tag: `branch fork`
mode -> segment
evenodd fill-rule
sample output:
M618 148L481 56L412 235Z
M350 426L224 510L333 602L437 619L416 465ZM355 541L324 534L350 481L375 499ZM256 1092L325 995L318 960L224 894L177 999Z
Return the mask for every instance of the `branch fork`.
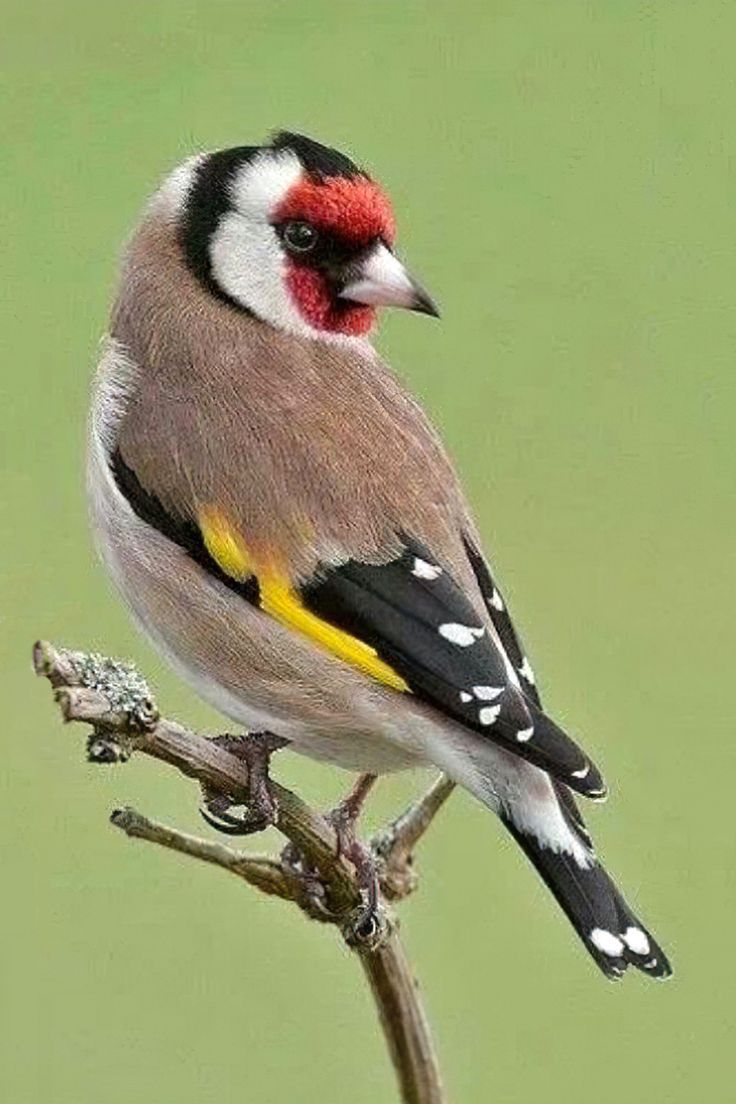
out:
M376 863L380 888L374 924L359 924L366 912L356 871L341 852L339 835L329 818L321 815L290 790L272 781L270 786L277 808L275 825L288 841L279 857L254 854L182 832L127 807L112 811L111 823L129 837L141 839L222 868L266 894L294 903L311 919L338 927L346 944L357 953L372 989L405 1104L446 1104L429 1028L417 988L401 943L393 904L416 890L417 876L412 863L413 850L452 791L453 783L441 776L424 796L370 840L370 851ZM138 753L168 763L207 789L244 799L248 791L248 764L216 742L161 716L146 681L133 666L97 654L74 651L38 641L33 650L33 670L50 682L64 721L91 725L86 747L89 761L104 764L125 762Z

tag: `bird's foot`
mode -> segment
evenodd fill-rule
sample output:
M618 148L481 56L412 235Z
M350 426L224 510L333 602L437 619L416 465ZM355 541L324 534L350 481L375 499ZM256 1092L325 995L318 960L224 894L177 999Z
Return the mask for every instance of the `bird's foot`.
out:
M306 911L315 918L324 921L330 921L334 918L327 903L325 887L318 870L310 865L294 843L288 842L280 854L280 860L284 868L290 873L299 879L303 887Z
M220 832L231 835L247 835L264 830L276 822L278 806L271 790L269 772L270 760L273 753L287 745L288 741L269 732L236 735L228 734L213 737L211 741L247 763L249 780L246 798L242 801L233 795L202 785L203 800L199 811L205 821Z
M380 903L379 888L373 856L369 849L357 841L353 841L342 853L353 865L356 871L356 879L361 892L362 903L340 920L343 935L349 945L354 948L377 947L390 929L389 924L389 915ZM302 908L316 920L335 922L336 917L329 904L324 883L318 870L307 863L303 855L293 843L289 843L283 850L280 857L283 865L290 873L298 878L303 888Z
M362 775L346 799L325 816L336 832L336 857L346 859L354 868L361 901L349 914L340 918L342 934L349 946L357 949L378 948L393 928L391 915L381 904L377 866L372 850L356 838L355 825L366 798L375 781L375 776ZM306 861L304 856L293 843L288 843L281 854L281 862L290 873L298 877L303 887L304 898L302 906L315 919L334 922L337 918L331 908L320 872Z
M359 939L364 940L371 937L378 927L379 882L376 862L372 850L358 839L356 832L356 823L363 809L366 799L376 780L376 775L362 774L344 800L326 816L335 830L337 841L337 857L344 856L353 866L364 903L352 921L351 926Z
M337 838L337 857L344 855L349 858L348 852L355 840L355 827L365 804L367 798L377 779L375 775L366 773L359 776L353 787L343 800L333 809L327 813L326 818L335 830Z
M342 852L354 867L363 902L350 919L349 926L352 939L356 944L369 942L374 938L382 926L379 905L380 886L375 858L370 848L356 838L352 838L347 845L343 844Z

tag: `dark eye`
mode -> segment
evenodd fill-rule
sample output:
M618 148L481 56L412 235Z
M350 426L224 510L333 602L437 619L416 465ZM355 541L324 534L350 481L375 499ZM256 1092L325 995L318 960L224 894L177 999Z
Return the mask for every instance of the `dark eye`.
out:
M315 248L319 237L317 230L308 222L292 221L285 224L283 228L283 239L290 251L301 254L309 252Z

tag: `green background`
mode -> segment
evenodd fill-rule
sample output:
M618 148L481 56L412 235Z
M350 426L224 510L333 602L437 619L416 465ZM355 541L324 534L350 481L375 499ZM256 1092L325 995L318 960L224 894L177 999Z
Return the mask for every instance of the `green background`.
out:
M731 1040L734 977L733 676L734 453L736 5L716 2L292 3L39 3L3 4L2 334L2 585L0 621L3 718L2 821L2 1096L9 1104L167 1102L392 1101L392 1078L360 972L333 935L215 871L125 840L105 824L109 808L127 801L184 827L198 828L195 787L148 761L108 770L82 764L80 731L61 730L46 687L32 680L28 652L35 636L136 658L157 687L163 708L197 725L221 726L135 633L90 550L83 491L83 445L88 386L115 276L116 255L147 193L167 169L192 150L257 141L277 125L302 130L354 153L382 179L395 197L402 251L444 307L442 323L398 314L386 319L379 344L429 406L459 465L549 702L582 735L614 784L614 796L589 816L607 862L672 954L678 976L666 987L632 975L615 987L599 976L544 890L491 817L464 795L456 797L421 852L422 890L402 909L405 935L425 990L453 1102L651 1101L717 1103L734 1099L724 1057ZM322 807L331 804L346 780L336 772L284 755L275 772ZM371 816L386 817L423 781L405 776L383 783Z

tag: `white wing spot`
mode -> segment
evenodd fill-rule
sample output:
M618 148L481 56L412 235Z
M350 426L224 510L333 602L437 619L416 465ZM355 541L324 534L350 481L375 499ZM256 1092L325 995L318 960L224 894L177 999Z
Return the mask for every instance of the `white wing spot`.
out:
M501 709L501 705L495 706L485 706L479 710L478 718L481 725L488 726L494 724L500 715Z
M622 953L624 949L624 942L610 931L600 928L594 928L590 933L589 937L592 944L599 950L606 955L612 957L619 957Z
M535 675L527 657L525 656L521 665L519 668L519 672L525 680L533 686L535 683Z
M518 730L516 734L516 738L518 742L528 742L534 734L534 727L532 726L525 729Z
M446 623L439 626L438 631L440 635L452 643L462 647L467 647L472 645L485 634L485 629L481 627L477 628L457 623Z
M650 943L644 931L631 925L623 934L623 939L627 947L634 953L642 956L650 953Z
M460 699L463 703L467 703L473 701L473 695L465 691L460 691Z
M490 599L490 603L496 610L500 612L504 610L504 603L497 589L494 586Z
M414 565L411 573L416 577L427 580L435 580L442 572L442 568L437 565L432 564L418 557L414 558Z
M476 698L483 701L493 701L501 695L504 691L505 687L496 687L484 685L477 685L472 688Z
M586 763L584 767L579 770L571 772L571 776L579 779L583 779L589 774L590 770L590 763Z
M653 958L644 963L644 969L650 970L655 968L658 964L658 960L655 958Z

